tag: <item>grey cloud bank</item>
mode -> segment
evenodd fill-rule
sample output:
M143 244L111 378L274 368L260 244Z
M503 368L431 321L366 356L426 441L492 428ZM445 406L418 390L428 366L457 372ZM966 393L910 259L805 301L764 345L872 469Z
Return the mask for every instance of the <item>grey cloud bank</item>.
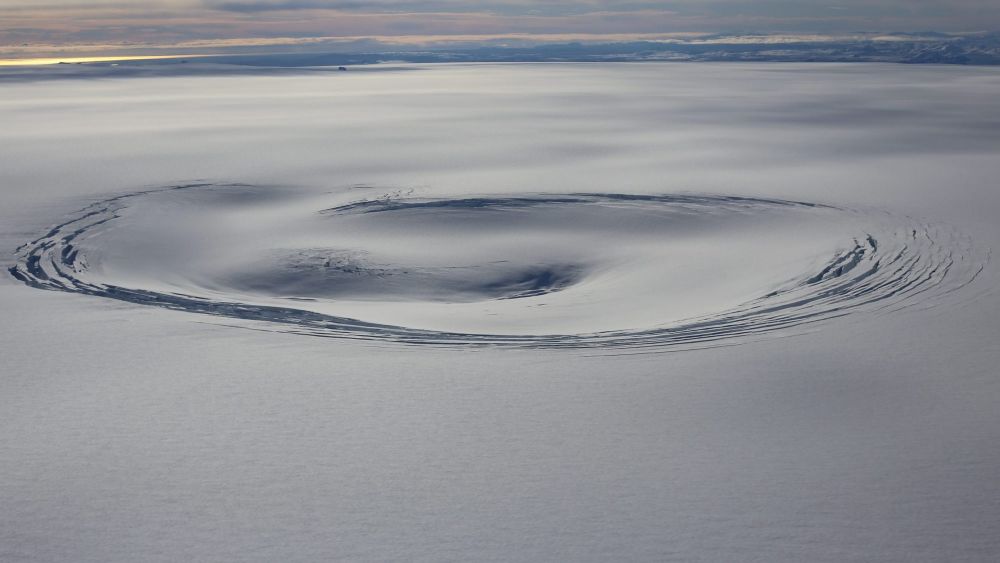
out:
M632 1L548 2L436 0L431 2L394 0L367 2L308 0L252 1L248 0L133 2L61 2L33 3L13 0L0 3L0 50L23 47L40 54L75 48L96 52L176 46L191 41L237 41L247 45L276 38L463 36L574 34L611 35L634 34L772 32L801 33L892 32L933 30L943 32L997 31L1000 27L1000 7L995 2L965 1L961 2L884 0L879 2L848 1L832 5L826 2L781 0L759 1L717 0L661 2Z

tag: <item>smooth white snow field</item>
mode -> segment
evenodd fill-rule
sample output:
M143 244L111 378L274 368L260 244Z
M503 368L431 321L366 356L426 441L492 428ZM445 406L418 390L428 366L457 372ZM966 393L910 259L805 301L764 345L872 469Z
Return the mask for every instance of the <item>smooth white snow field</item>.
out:
M91 71L73 77L15 76L0 83L0 562L418 561L992 562L1000 559L1000 272L1000 68L865 64L558 64L383 66L349 71L171 72L126 78Z

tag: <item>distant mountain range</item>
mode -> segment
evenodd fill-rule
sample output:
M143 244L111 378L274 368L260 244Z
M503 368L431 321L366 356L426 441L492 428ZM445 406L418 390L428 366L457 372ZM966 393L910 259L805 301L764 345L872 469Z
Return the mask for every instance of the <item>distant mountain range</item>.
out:
M370 52L259 54L224 55L213 57L211 61L221 63L280 66L317 66L369 64L387 61L421 63L448 62L597 62L656 61L768 61L791 62L881 62L926 64L1000 65L1000 33L950 34L924 32L883 34L863 33L840 36L735 34L702 36L695 39L650 40L606 43L581 42L510 46L506 45L472 45L450 46L445 44L428 48L395 48L391 45L368 45Z
M0 67L0 82L93 76L149 76L167 74L201 75L321 71L387 63L566 62L716 61L793 62L864 62L965 65L1000 65L1000 32L957 34L922 32L918 33L858 33L843 35L732 34L613 42L553 42L533 44L525 39L474 43L445 42L428 45L402 45L369 40L330 43L305 49L295 45L270 47L277 50L287 49L295 51L274 53L247 50L237 53L192 53L151 60L123 60L25 67Z

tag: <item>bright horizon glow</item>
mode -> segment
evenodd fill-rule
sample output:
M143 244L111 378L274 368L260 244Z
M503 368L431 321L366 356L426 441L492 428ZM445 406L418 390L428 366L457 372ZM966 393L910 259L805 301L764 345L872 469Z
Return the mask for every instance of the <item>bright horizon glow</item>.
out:
M39 58L13 59L0 59L0 66L30 66L51 65L63 63L72 64L102 62L110 62L144 60L153 60L207 57L213 55L156 55L154 56L108 56L86 57Z

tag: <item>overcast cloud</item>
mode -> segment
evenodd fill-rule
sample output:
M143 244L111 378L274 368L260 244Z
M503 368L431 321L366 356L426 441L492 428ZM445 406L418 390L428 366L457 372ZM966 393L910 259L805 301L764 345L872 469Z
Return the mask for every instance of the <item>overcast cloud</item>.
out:
M280 37L381 37L435 35L559 34L643 34L689 32L796 32L903 31L930 30L951 32L1000 30L1000 4L992 0L735 0L559 0L544 2L517 0L364 0L159 0L145 1L69 0L0 0L0 48L91 45L96 49L108 45L169 45L198 40L245 40L249 42Z

